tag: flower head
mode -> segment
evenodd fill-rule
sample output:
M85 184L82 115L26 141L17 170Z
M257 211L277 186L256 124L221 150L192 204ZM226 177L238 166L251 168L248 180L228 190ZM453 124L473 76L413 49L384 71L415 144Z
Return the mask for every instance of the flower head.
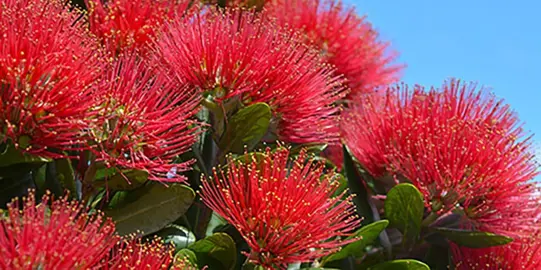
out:
M99 97L96 108L97 115L89 129L92 149L96 156L98 161L104 162L107 167L115 167L119 169L132 169L148 171L150 180L169 181L181 181L185 178L175 173L188 170L192 161L173 164L173 160L179 155L189 150L196 139L197 133L197 123L190 119L198 110L198 97L194 92L179 86L163 74L155 72L155 68L149 66L132 55L121 58L115 62L100 85L104 94Z
M376 87L385 86L398 80L402 66L391 63L396 59L397 53L388 50L389 43L380 41L377 33L364 17L359 18L353 8L345 8L340 0L271 0L266 5L270 14L276 18L279 24L303 33L306 43L318 48L324 59L337 68L337 73L343 74L346 78L352 94L373 92Z
M271 106L277 128L277 135L282 140L297 143L338 141L338 126L336 116L340 109L332 104L341 98L344 93L340 78L333 75L329 67L321 63L317 54L298 42L294 34L282 31L269 20L264 14L258 15L243 10L230 10L223 12L208 11L194 17L176 21L168 25L163 36L156 44L162 62L179 80L199 89L202 93L220 101L232 98L236 98L246 105L258 102L266 102Z
M538 233L529 237L517 240L509 244L502 246L498 246L489 248L477 249L453 246L453 260L455 261L456 269L463 270L481 270L500 269L504 270L525 269L532 270L541 269L541 238Z
M253 262L265 267L283 267L289 263L310 261L334 252L349 241L339 240L335 237L347 236L359 224L359 220L355 215L355 209L350 196L346 196L344 191L341 196L332 197L338 186L333 173L323 173L323 164L317 164L311 160L306 162L307 155L303 150L295 161L288 160L289 149L279 148L273 154L269 149L260 155L246 155L244 161L230 160L226 171L219 174L215 171L213 179L206 179L203 183L201 194L204 203L223 217L238 230L251 248L249 259Z
M151 270L156 269L168 269L173 261L173 256L174 248L172 245L163 243L162 239L158 238L157 237L149 241L144 241L139 237L131 235L125 239L121 240L112 250L108 259L107 257L108 263L105 267L105 269L123 270L124 269L147 269ZM182 268L172 268L175 269L184 269Z
M130 51L134 49L146 50L150 40L155 37L157 32L164 22L172 19L176 16L181 16L188 8L190 1L184 0L116 0L112 1L98 0L85 0L89 10L90 29L114 55L120 52Z
M536 174L536 168L529 142L519 125L517 116L501 101L485 93L483 89L477 92L474 85L451 80L439 90L433 89L427 92L417 86L413 91L399 87L389 90L384 97L366 99L358 106L347 112L345 117L351 125L343 127L346 142L352 153L367 170L376 177L381 177L388 171L403 176L417 186L424 195L426 203L436 212L462 211L467 218L464 227L501 234L513 237L531 233L536 216L532 214L538 206L532 195L536 189L531 181Z
M68 201L67 196L58 200L52 201L49 195L43 196L41 203L36 204L34 193L30 192L29 197L23 199L22 211L19 207L19 202L16 198L8 207L6 217L0 216L0 269L83 269L96 266L100 261L116 243L118 239L114 234L115 229L113 222L109 219L105 219L103 213L88 214L84 206L76 201Z
M96 48L86 34L83 24L77 21L78 11L70 12L61 0L6 0L0 2L0 142L10 141L18 148L25 152L45 157L60 157L63 150L69 150L80 142L79 131L84 124L88 110L92 103L91 94L91 87L99 74L100 67Z

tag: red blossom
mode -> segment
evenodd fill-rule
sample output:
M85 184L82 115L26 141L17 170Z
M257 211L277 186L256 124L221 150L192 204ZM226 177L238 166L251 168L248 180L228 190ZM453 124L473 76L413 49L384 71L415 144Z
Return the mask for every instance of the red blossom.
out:
M191 1L185 0L112 0L108 1L104 0L85 0L89 13L90 29L93 34L100 38L109 51L115 55L120 52L136 49L146 50L149 41L154 38L157 32L164 22L172 19L183 14L189 7Z
M174 248L172 245L163 243L162 239L156 237L150 241L144 241L140 238L132 235L127 238L120 241L113 249L110 254L110 257L106 259L108 262L103 269L106 270L110 269L113 270L138 269L146 269L150 270L159 269L174 269L183 270L181 263L176 264L176 267L169 268L173 262Z
M87 112L92 103L90 90L99 74L99 66L96 48L86 33L83 24L77 21L78 12L69 12L63 1L49 0L2 0L0 4L0 142L11 141L17 147L25 152L44 157L59 157L62 150L70 150L80 143L79 132L84 123Z
M269 148L263 153L256 155L245 154L245 160L240 162L230 159L226 171L219 174L215 171L213 180L205 179L202 186L201 196L204 203L223 217L238 230L251 248L249 259L253 262L267 268L277 267L285 269L288 263L311 261L336 251L343 245L356 240L339 240L335 237L348 236L359 224L351 198L344 193L336 197L332 197L339 185L335 180L335 173L324 173L323 165L310 160L306 162L306 152L302 151L296 160L289 160L289 149L279 148L272 154Z
M424 195L427 205L440 212L455 210L464 211L468 219L463 223L466 227L505 235L513 237L530 234L536 217L535 213L538 203L531 198L536 189L531 181L537 173L529 140L519 125L518 117L503 102L490 95L483 89L476 91L476 85L461 83L455 79L443 85L441 89L432 89L426 93L422 87L416 86L413 91L399 87L389 90L383 98L373 97L357 101L361 104L346 113L343 129L346 143L354 156L374 176L381 177L388 171L405 177L421 190Z
M337 72L344 75L348 81L348 85L352 90L351 94L374 92L375 87L384 86L397 81L403 66L391 64L397 57L397 53L388 49L389 43L380 41L377 33L365 17L358 17L354 8L346 8L340 0L272 0L267 2L266 7L272 16L276 17L279 24L304 33L306 43L317 47L326 61L337 67Z
M93 145L92 149L98 161L104 162L107 167L115 167L119 169L134 169L147 171L151 180L175 182L182 181L186 178L176 173L190 170L191 161L173 164L174 158L190 150L197 137L197 123L191 119L197 111L199 102L197 93L180 86L163 74L157 73L155 68L148 66L133 55L120 58L108 72L100 85L103 95L99 100L96 118L89 130Z
M223 12L207 11L194 17L176 21L168 25L162 38L157 42L157 50L164 65L182 81L197 88L205 94L212 94L219 101L230 98L240 98L245 105L257 102L266 102L271 106L277 126L277 135L282 140L296 143L319 142L334 142L338 141L337 115L340 109L332 104L345 94L339 77L334 76L331 69L321 62L317 54L297 41L295 34L282 31L271 22L264 14L258 15L251 12L239 10L230 10Z
M478 249L459 247L453 244L453 259L457 270L489 270L493 269L510 270L520 269L529 270L534 270L541 269L541 236L537 234L529 237L518 240L507 245L488 248Z
M110 219L106 219L102 213L88 214L84 206L76 201L70 201L65 197L55 201L51 200L49 195L43 196L41 203L36 205L34 193L30 192L29 197L23 200L23 209L19 210L19 200L14 200L8 207L6 217L0 216L0 263L0 269L86 269L97 266L102 258L107 255L110 248L114 246L118 239L114 234L115 229L113 223Z

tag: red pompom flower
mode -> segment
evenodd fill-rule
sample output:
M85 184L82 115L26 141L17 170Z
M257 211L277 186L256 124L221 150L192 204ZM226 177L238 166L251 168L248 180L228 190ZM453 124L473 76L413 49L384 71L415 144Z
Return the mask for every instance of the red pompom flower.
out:
M346 9L340 0L272 0L265 4L272 16L276 17L279 24L303 33L306 43L318 48L324 59L337 68L337 73L342 74L346 77L348 85L351 89L353 94L373 92L377 86L385 86L398 80L400 71L403 66L391 64L396 59L397 53L388 50L389 43L379 41L377 33L364 17L359 18L353 8Z
M535 227L537 201L532 198L536 188L531 181L537 173L529 140L518 124L518 118L499 100L486 94L483 90L476 92L474 84L465 84L453 79L439 90L433 89L427 92L419 86L412 90L398 88L389 90L383 98L374 97L357 101L359 105L347 112L344 127L345 141L352 153L365 168L376 177L381 177L388 171L405 177L421 190L428 205L436 212L458 211L464 213L463 227L515 237L530 234Z
M264 101L271 106L277 128L277 135L282 140L296 143L319 142L334 142L338 140L337 115L340 109L332 104L345 95L340 78L333 75L332 70L321 62L317 54L298 42L296 36L289 32L283 32L268 19L264 14L260 16L247 11L237 10L229 10L224 12L206 11L194 17L176 21L168 25L162 38L158 41L157 50L161 55L161 61L179 80L199 89L203 94L211 96L219 101L230 98L237 98L246 105Z
M59 200L52 201L48 195L43 196L41 203L36 205L34 193L30 192L29 197L23 200L23 207L21 211L17 200L8 205L7 216L0 216L0 265L0 269L86 269L98 266L100 260L106 256L111 248L117 243L118 238L114 234L115 229L113 222L109 219L105 219L102 213L94 214L87 214L87 210L82 205L75 201L68 201L67 196Z
M92 103L90 90L99 74L99 66L96 48L88 37L83 25L77 21L78 13L69 11L62 1L36 0L5 0L0 2L0 143L10 141L18 148L27 153L52 158L62 156L62 151L73 149L80 141L80 128L84 126L86 114Z
M155 68L150 67L133 55L120 58L109 71L100 86L103 96L99 97L98 104L95 109L97 115L89 129L91 148L96 156L97 161L103 162L108 167L115 167L119 169L132 169L148 171L150 180L167 181L181 181L185 178L176 173L190 169L191 161L173 164L175 158L189 150L197 136L197 123L190 118L198 111L199 101L197 93L178 86L177 82L168 78L163 74L157 73Z
M453 246L453 258L457 269L462 270L486 270L497 269L508 270L523 269L532 270L541 269L541 238L538 232L537 234L522 239L518 239L508 245L479 249L468 248Z
M171 20L177 16L182 16L190 4L190 1L184 0L115 0L108 1L102 0L85 0L89 13L90 29L104 44L114 55L121 52L130 51L134 49L146 50L150 40L155 37L156 33L165 21Z
M145 242L139 237L131 235L126 239L121 240L112 250L108 259L108 263L103 269L123 270L126 269L146 269L150 270L159 269L175 269L182 270L185 268L180 268L180 262L179 266L170 268L173 261L174 247L171 245L163 243L162 239L156 237L150 241Z
M351 198L344 193L336 197L332 197L338 186L333 173L323 174L323 164L317 164L310 160L306 162L307 155L303 150L295 161L288 160L289 149L279 148L273 154L269 149L260 155L246 155L244 161L229 160L226 171L219 174L215 171L213 180L207 179L203 181L201 195L204 203L223 217L238 230L251 248L248 260L266 268L278 267L283 269L290 263L310 261L337 251L341 246L355 240L339 240L335 237L348 236L359 224Z

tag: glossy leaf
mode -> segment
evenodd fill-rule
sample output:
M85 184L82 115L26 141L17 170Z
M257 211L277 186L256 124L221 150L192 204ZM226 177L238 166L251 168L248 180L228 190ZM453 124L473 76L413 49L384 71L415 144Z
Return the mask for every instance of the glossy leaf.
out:
M56 169L57 178L60 183L64 189L66 189L70 191L71 196L77 196L77 192L76 187L74 170L70 159L58 159L54 161Z
M419 235L424 212L424 203L423 196L416 187L408 183L404 183L393 187L388 193L384 205L385 213L387 218L390 222L390 224L400 230L404 235L405 241L415 241Z
M117 232L121 235L126 235L137 231L141 231L146 235L157 231L163 228L183 215L191 205L195 197L194 191L190 188L184 185L178 184L173 184L167 187L160 183L152 183L146 187L146 192L139 197L138 200L126 204L111 210L107 210L106 214L112 217L116 225Z
M14 144L9 143L0 144L0 168L5 167L11 166L17 164L26 163L36 163L41 164L52 161L50 159L44 158L37 156L24 153L15 148Z
M186 248L184 248L180 250L175 254L174 259L175 261L186 260L191 264L191 265L196 266L198 265L197 258L196 254L191 250Z
M272 115L270 107L265 103L256 103L241 109L232 116L228 121L226 129L218 144L222 152L242 153L244 149L245 144L248 149L252 149L264 136L269 126Z
M358 211L359 215L363 217L362 225L366 225L374 221L375 219L373 211L373 207L370 202L369 192L365 184L356 167L352 157L346 147L346 146L343 147L344 163L344 172L347 179L349 189L356 195L353 199Z
M416 260L410 259L400 259L402 260L397 260L389 261L382 263L379 264L373 267L369 268L369 270L430 270L429 266L422 262Z
M216 233L198 241L188 247L191 250L196 254L199 265L208 265L210 269L233 269L236 263L237 253L235 242L230 236L224 233Z
M166 227L158 232L157 235L161 237L165 243L171 243L174 245L177 252L184 248L185 248L192 244L196 241L196 237L191 231L184 227L175 224L171 224Z
M121 172L114 168L99 169L96 174L96 179L93 183L95 187L105 187L111 191L121 191L132 190L142 186L148 179L148 172L143 170L125 170Z
M504 245L509 243L513 241L513 238L508 237L487 232L473 231L461 230L457 229L441 228L434 228L434 230L444 235L447 239L461 246L472 248L483 248L495 246Z
M377 240L381 232L388 226L389 222L386 220L380 220L365 226L359 229L354 235L347 238L350 239L356 237L360 238L358 241L351 243L343 247L340 251L330 255L323 258L322 265L324 265L328 262L332 261L339 260L352 256L359 259L363 257L365 253L365 248L376 240Z

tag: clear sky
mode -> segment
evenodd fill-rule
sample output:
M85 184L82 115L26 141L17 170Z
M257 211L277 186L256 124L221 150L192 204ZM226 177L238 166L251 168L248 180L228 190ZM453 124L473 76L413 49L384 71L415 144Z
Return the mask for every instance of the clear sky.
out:
M451 1L435 0L343 0L354 6L359 14L366 15L368 19L380 33L382 38L392 42L394 48L401 53L400 61L407 64L403 79L407 83L418 83L425 86L434 85L439 86L446 78L453 76L469 81L476 81L483 85L491 87L496 95L506 100L519 115L520 119L525 122L525 128L536 134L533 139L541 147L541 70L541 1L533 0L455 0Z

